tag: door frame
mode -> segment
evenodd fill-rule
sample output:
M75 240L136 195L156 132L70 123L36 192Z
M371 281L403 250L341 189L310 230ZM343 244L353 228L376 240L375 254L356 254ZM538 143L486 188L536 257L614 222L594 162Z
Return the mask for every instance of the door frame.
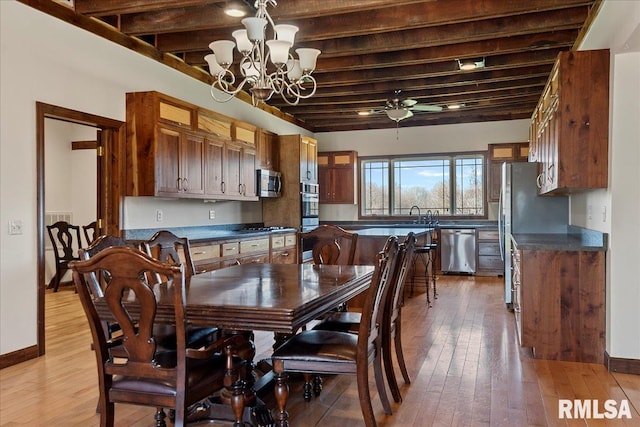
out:
M121 236L121 226L124 191L125 152L124 147L125 123L120 121L83 112L40 102L36 102L36 128L37 210L36 214L37 228L37 276L38 280L37 291L37 356L45 355L45 242L45 184L44 180L45 172L45 119L53 119L95 127L98 131L97 151L98 155L97 198L97 215L102 221L102 227L98 230L102 234L109 234Z

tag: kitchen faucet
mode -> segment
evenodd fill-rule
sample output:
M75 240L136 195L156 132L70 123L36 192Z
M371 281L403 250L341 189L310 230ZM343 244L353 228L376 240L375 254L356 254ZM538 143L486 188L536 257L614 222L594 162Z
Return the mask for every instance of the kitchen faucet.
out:
M418 217L417 224L420 224L421 220L421 216L420 209L417 205L412 205L410 209L409 214L411 216L413 212L413 209L416 208L418 212Z

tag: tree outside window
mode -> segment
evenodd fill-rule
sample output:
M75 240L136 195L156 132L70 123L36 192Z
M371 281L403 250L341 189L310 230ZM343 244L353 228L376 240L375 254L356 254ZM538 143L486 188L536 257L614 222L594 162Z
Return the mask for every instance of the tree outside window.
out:
M383 159L361 159L361 215L374 217L387 216L408 216L413 206L418 206L422 215L428 211L437 212L442 216L484 216L484 154L467 154L452 156L426 156L406 158L391 157ZM417 209L412 213L417 215Z

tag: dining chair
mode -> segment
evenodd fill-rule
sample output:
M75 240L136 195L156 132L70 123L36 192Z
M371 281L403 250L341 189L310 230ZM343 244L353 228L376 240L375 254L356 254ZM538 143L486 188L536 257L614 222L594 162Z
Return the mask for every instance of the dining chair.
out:
M359 399L363 417L367 427L376 426L369 387L369 365L373 365L376 385L385 414L390 415L392 411L386 392L382 369L382 326L384 311L384 301L394 274L398 252L397 238L393 236L388 239L385 250L380 251L370 286L366 293L362 317L357 334L347 332L320 330L307 330L294 335L275 350L271 357L275 379L275 393L277 405L276 421L281 425L288 425L288 415L286 408L289 392L288 373L294 372L303 374L305 379L305 400L311 400L311 376L317 374L351 374L356 376Z
M352 265L354 262L358 236L357 233L349 232L338 226L326 224L323 224L314 229L307 232L297 232L299 259L302 264L304 248L311 248L312 259L315 264L323 264Z
M127 247L108 247L87 260L71 262L69 267L73 273L73 279L90 326L96 355L100 393L100 424L104 427L114 426L115 402L156 407L156 426L166 427L164 407L175 408L175 426L185 426L187 415L187 408L205 399L225 386L225 380L234 384L234 396L243 396L242 382L237 381L236 371L239 367L233 355L237 337L225 337L202 349L191 349L186 346L185 286L184 269L183 265L171 265L157 261L140 250ZM172 300L174 312L171 321L175 326L177 346L174 351L162 351L155 341L154 326L159 322L156 317L159 297L167 295ZM122 327L122 336L110 343L103 325L113 318ZM106 278L103 296L97 299L93 293L93 286L87 278L93 276ZM244 398L235 398L230 401L235 416L235 425L242 425L242 417L236 417L244 411ZM167 278L167 282L160 285L152 285L147 282L145 273L159 274ZM123 346L126 352L125 360L113 357L109 350L110 345ZM139 303L139 314L133 318L125 307L133 298ZM103 310L98 310L96 305L101 301L105 304Z
M55 259L55 273L46 288L53 288L53 292L57 292L61 281L64 275L69 269L68 265L71 261L80 260L76 252L82 244L80 234L80 227L76 226L64 221L59 221L51 225L47 225L47 231L51 241Z
M390 292L388 292L385 304L385 312L382 330L382 348L385 371L387 379L394 401L401 403L402 399L393 366L391 349L393 345L401 373L406 384L411 382L404 358L401 336L401 312L406 279L411 268L415 254L416 236L411 231L399 247L399 254ZM330 330L357 333L361 322L361 312L338 312L332 314L313 328L319 330Z
M176 264L183 264L185 267L185 277L190 278L195 272L195 267L191 255L189 239L185 237L179 237L167 230L160 230L153 235L149 240L142 242L141 246L148 255L162 262ZM214 326L206 327L195 327L189 325L187 330L188 346L194 348L216 340L220 334L220 329ZM174 348L176 344L175 341L175 335L172 330L173 326L169 325L157 325L156 335L164 338L158 344L166 348ZM149 280L159 284L166 280L157 274L154 278L149 278Z
M98 232L97 221L93 221L88 224L82 226L83 233L85 237L85 241L88 247L99 235Z
M438 221L430 209L427 213L426 231L416 242L414 262L413 260L409 297L413 297L417 276L417 268L416 264L420 262L424 268L424 277L426 297L427 306L432 307L432 301L430 295L430 285L433 284L433 300L437 299L436 280L436 269L437 245L437 236L436 221Z

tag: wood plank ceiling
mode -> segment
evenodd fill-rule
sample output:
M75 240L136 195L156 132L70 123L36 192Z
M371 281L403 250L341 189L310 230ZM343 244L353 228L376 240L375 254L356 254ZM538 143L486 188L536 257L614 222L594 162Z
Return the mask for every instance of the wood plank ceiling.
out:
M383 113L360 117L357 112L384 108L385 102L400 90L400 98L410 98L420 103L444 107L441 112L418 112L398 124L403 127L529 118L539 98L558 52L573 49L600 6L601 0L279 0L276 8L268 7L275 23L290 23L300 27L296 40L296 47L312 47L322 50L314 75L319 83L316 95L291 107L275 96L263 108L316 132L387 128L397 125ZM108 38L204 81L212 83L204 59L211 41L231 38L231 31L241 27L240 18L231 18L224 14L225 0L57 0L61 3L73 3L72 10L49 0L21 0L22 2ZM460 71L457 59L485 60L485 68L470 71ZM464 104L463 108L451 110L446 107L455 103Z

